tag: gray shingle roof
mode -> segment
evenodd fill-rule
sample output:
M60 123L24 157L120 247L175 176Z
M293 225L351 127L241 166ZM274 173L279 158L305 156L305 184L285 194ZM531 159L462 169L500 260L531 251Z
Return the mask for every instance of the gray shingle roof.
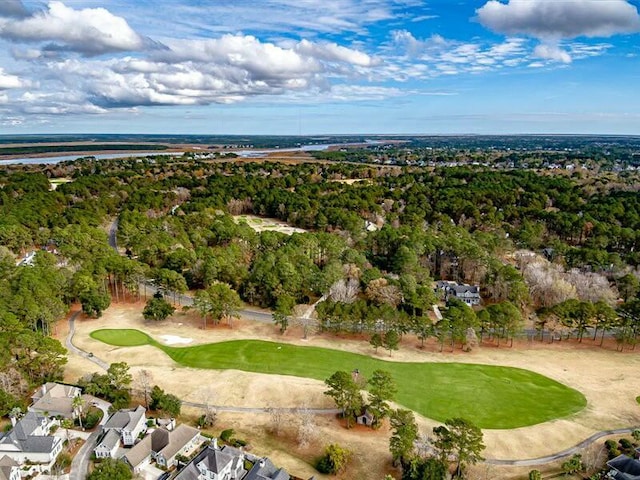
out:
M625 455L619 455L619 456L607 462L608 466L617 471L613 477L617 480L640 480L640 460L636 460Z
M133 468L135 468L142 463L145 459L151 455L151 435L147 435L145 438L129 450L122 456Z
M34 435L38 430L45 418L33 412L29 412L20 420L19 420L10 432L0 439L0 449L2 444L12 444L21 451L27 453L50 453L55 445L59 441L56 437L45 435Z
M146 409L139 405L136 409L120 410L111 415L111 416L103 427L104 429L133 430L142 417L146 414Z
M59 413L67 416L71 416L73 412L72 399L82 391L77 387L50 382L45 384L35 392L32 398L34 402L30 408L43 412ZM45 394L41 393L44 388Z
M198 480L200 475L198 466L202 464L207 470L217 474L221 472L231 463L234 471L243 458L243 452L226 446L221 449L217 449L210 445L199 453L180 473L174 480Z
M289 474L284 469L275 467L275 466L268 458L264 458L255 463L253 467L244 478L243 480L290 480L291 478Z
M159 452L167 460L172 458L192 440L200 434L199 430L193 427L183 424L177 427L174 431L170 432L169 439L169 443Z
M115 446L119 444L120 437L117 431L113 430L109 430L104 436L96 448L97 449L101 447L109 451L111 451Z

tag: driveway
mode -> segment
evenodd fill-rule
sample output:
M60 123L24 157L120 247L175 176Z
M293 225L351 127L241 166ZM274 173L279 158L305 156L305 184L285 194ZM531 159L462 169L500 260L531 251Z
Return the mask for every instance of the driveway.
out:
M85 443L80 449L72 461L71 468L70 466L69 480L85 480L87 476L90 457L96 445L99 436L102 430L101 427L89 435Z

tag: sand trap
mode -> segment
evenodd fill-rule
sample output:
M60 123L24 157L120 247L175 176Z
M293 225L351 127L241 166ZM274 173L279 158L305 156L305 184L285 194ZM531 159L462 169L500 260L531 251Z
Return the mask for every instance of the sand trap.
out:
M160 337L163 343L164 343L168 345L185 344L189 344L193 342L193 338L188 338L172 335L161 335Z

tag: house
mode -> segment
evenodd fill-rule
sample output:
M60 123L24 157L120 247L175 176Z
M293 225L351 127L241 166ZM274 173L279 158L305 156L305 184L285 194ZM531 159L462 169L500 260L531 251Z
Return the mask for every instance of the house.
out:
M182 424L172 431L168 431L163 429L158 429L153 433L160 432L163 438L159 439L156 445L152 445L153 456L159 466L169 468L176 464L175 456L180 455L184 455L188 452L201 445L204 440L200 435L200 431L193 427Z
M120 410L111 415L103 427L104 431L112 430L116 431L120 436L124 446L133 446L140 435L146 432L146 409L141 405L134 409Z
M49 416L58 416L66 418L75 418L73 403L74 398L81 396L81 391L78 387L56 383L48 382L37 389L32 396L33 403L27 410Z
M26 462L52 465L61 451L63 444L63 439L49 434L51 427L58 424L55 420L40 415L34 412L27 412L22 419L16 422L12 429L6 434L0 437L0 456L7 456L19 464Z
M149 434L133 447L124 454L120 459L124 460L131 468L136 476L143 468L150 464L152 456L151 442L153 434Z
M291 477L284 469L275 467L267 457L258 460L244 478L243 480L290 480Z
M607 466L611 469L607 476L609 478L617 480L640 480L640 461L623 454L622 454L607 462Z
M122 457L131 467L136 475L147 465L150 464L151 460L155 460L159 467L170 468L176 464L176 456L181 455L186 455L191 451L201 445L204 441L198 429L185 425L179 425L175 430L171 431L160 428L155 430L132 448Z
M245 455L242 451L225 446L219 449L215 440L211 444L204 449L178 474L174 480L239 480L245 477L247 472L244 468Z
M229 446L218 447L216 439L204 449L176 476L174 480L291 480L290 476L285 470L275 467L268 458L260 458ZM245 469L250 466L249 470Z
M115 429L111 429L106 432L100 440L94 451L96 458L116 458L117 452L120 445L120 436Z
M20 480L20 472L18 464L13 460L6 455L0 458L0 480Z
M449 281L436 281L436 292L443 292L445 302L451 298L455 298L463 302L469 306L479 305L481 300L480 289L477 285L473 286L466 284L458 284L457 282Z

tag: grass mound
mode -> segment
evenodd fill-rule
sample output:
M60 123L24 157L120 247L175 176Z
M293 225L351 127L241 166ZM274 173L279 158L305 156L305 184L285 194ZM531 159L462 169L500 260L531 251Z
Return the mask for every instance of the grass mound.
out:
M126 346L150 344L160 348L176 362L187 367L213 369L234 369L260 373L289 375L324 380L338 370L350 371L357 368L366 379L376 368L390 371L398 386L397 402L427 417L440 421L457 416L467 418L482 428L505 429L527 426L570 415L579 411L586 405L586 399L581 393L549 378L527 370L510 367L457 363L423 363L391 362L353 353L317 347L306 347L256 340L241 340L184 347L173 347L160 344L144 333L134 330L100 330L92 332L91 337L113 345Z

